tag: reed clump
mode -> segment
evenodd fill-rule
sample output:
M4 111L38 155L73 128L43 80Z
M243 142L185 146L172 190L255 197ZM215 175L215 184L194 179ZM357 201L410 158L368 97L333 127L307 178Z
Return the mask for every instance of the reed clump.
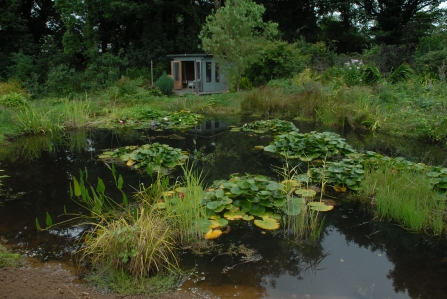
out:
M371 199L377 213L381 217L393 220L401 224L408 229L418 232L426 232L435 235L441 234L444 228L443 216L446 208L445 203L445 196L438 196L431 183L429 177L415 170L403 169L397 170L391 166L381 165L378 170L367 171L361 187L361 195Z

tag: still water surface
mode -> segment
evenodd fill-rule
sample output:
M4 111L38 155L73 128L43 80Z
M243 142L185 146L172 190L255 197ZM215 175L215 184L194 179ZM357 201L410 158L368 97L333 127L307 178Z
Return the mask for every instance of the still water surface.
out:
M184 283L179 292L194 293L200 297L217 298L314 298L327 299L352 298L358 299L417 298L447 299L447 248L445 238L431 238L408 232L395 225L375 220L366 207L344 204L327 213L321 238L316 244L291 242L280 231L263 233L260 229L245 223L232 223L232 232L212 242L218 251L200 256L187 251L182 255L181 262L184 269L195 269L196 275ZM49 146L53 153L35 151L32 145L41 141L26 139L18 141L11 147L0 150L0 168L12 177L4 180L4 191L0 198L0 241L14 250L44 260L60 260L69 264L72 252L76 250L74 240L83 228L60 228L39 234L35 227L35 216L44 224L47 210L53 216L62 214L64 204L68 211L77 211L78 207L70 200L68 186L73 174L79 176L79 170L87 169L92 182L99 176L111 184L112 178L106 166L95 158L104 149L153 142L165 143L192 152L199 151L202 158L199 164L205 171L209 182L218 179L228 179L229 175L236 172L268 175L277 178L272 165L280 166L279 161L261 152L252 150L255 145L267 145L272 138L265 136L251 136L245 133L232 133L226 128L231 124L240 125L247 121L239 119L219 119L205 122L195 130L184 133L122 130L113 132L101 130L73 134L71 146ZM447 157L443 148L402 138L394 138L351 131L338 131L357 150L372 150L395 156L402 156L413 161L447 166ZM134 192L140 183L149 184L149 177L120 166L119 173L123 175L128 193ZM221 254L242 245L256 251L256 259L248 261L242 256ZM297 124L301 132L316 130L323 131L327 129L304 123Z

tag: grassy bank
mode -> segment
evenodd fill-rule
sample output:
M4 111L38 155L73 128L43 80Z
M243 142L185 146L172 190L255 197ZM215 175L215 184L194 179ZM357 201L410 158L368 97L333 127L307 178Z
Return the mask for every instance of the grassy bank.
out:
M46 97L31 100L24 90L14 85L14 91L9 90L0 96L0 142L3 142L12 136L27 134L51 134L73 128L87 127L108 127L119 126L120 120L135 121L150 117L145 111L153 110L176 111L184 110L204 114L246 114L269 118L274 117L315 121L331 126L347 126L437 142L444 142L447 138L447 91L446 84L439 81L434 83L422 81L417 77L392 84L385 81L375 85L347 85L343 78L332 77L328 79L306 71L290 79L274 80L265 86L237 93L228 93L198 96L194 95L180 96L161 96L143 88L134 89L122 87L121 81L103 91L90 94L79 94L64 98Z

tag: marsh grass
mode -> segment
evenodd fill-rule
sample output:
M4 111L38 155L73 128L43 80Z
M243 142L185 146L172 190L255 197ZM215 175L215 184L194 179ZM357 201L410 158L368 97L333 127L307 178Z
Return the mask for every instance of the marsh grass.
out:
M53 134L62 131L63 127L59 119L55 117L52 110L46 110L43 108L37 108L35 109L29 106L24 106L19 112L15 114L15 121L19 128L20 132L27 134Z
M300 212L297 216L290 212L291 205L289 204L296 195L294 194L295 190L303 188L308 189L309 185L309 181L307 181L298 186L294 186L289 183L285 183L288 204L287 205L288 212L286 212L283 219L285 231L291 234L295 240L299 240L308 239L312 241L316 241L320 237L324 222L324 217L321 217L320 212L311 209L306 203L314 200L314 197L304 197L300 199L303 203L300 207ZM298 177L302 176L303 171L300 167L300 164L293 166L288 159L286 159L283 167L275 170L282 178L284 180L288 182L294 181L298 182L302 181ZM322 190L324 190L325 181L323 176L322 181Z
M169 271L178 267L175 251L175 245L172 231L168 224L168 215L157 210L156 206L137 208L132 215L123 215L119 218L101 223L94 224L94 229L85 236L85 245L81 250L81 261L87 260L95 267L105 265L111 268L122 270L134 277L142 278Z
M182 166L183 174L183 181L177 183L177 185L183 186L178 190L181 190L181 196L175 196L167 200L166 210L171 214L175 215L174 222L174 227L178 236L180 243L194 243L203 238L202 223L205 218L205 208L201 202L205 193L203 185L204 185L204 177L203 172L196 170L191 166Z
M372 198L375 205L375 209L380 217L394 220L410 230L418 232L427 232L436 235L442 234L443 228L443 215L445 211L445 198L438 198L428 177L415 171L409 170L397 170L391 167L385 166L381 166L378 170L368 171L362 183L361 194L365 197Z
M67 99L64 104L62 112L63 118L64 128L78 128L85 127L89 121L90 109L90 102L88 98L86 98L85 101L71 101Z
M170 111L178 111L183 110L190 111L196 113L212 113L215 105L215 101L213 97L209 96L185 95L183 97L171 98L167 99L168 104L167 106Z
M142 277L144 278L133 277L124 271L110 268L105 268L103 269L99 269L87 277L87 281L92 285L105 292L113 291L114 293L128 295L134 295L143 294L151 296L156 296L165 293L174 289L177 287L182 276L177 273L168 273L158 274L151 277Z
M16 267L22 265L23 265L24 261L22 256L20 254L10 253L7 249L0 245L0 268L7 267Z

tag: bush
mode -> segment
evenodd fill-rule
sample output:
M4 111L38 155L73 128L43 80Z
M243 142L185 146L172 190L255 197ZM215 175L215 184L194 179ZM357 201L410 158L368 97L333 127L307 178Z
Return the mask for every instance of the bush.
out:
M23 87L21 83L18 81L9 81L7 82L0 82L0 97L4 95L6 95L12 92L14 92L22 95L28 98L30 96Z
M310 60L311 56L302 54L301 49L298 48L296 44L288 44L287 42L279 41L269 43L267 42L245 73L248 78L252 81L255 86L261 85L266 83L273 79L289 78L294 74L303 70ZM244 89L242 85L240 89Z
M155 82L156 87L165 95L169 95L171 94L174 87L174 83L173 79L166 74L166 72L164 72L162 76Z
M14 92L10 92L9 94L4 95L0 97L0 105L8 107L19 107L27 105L27 98L22 94Z
M65 96L73 92L77 92L81 90L81 78L82 74L76 72L74 68L70 68L69 65L61 64L50 68L45 85L47 93L51 94L55 94L59 96Z

